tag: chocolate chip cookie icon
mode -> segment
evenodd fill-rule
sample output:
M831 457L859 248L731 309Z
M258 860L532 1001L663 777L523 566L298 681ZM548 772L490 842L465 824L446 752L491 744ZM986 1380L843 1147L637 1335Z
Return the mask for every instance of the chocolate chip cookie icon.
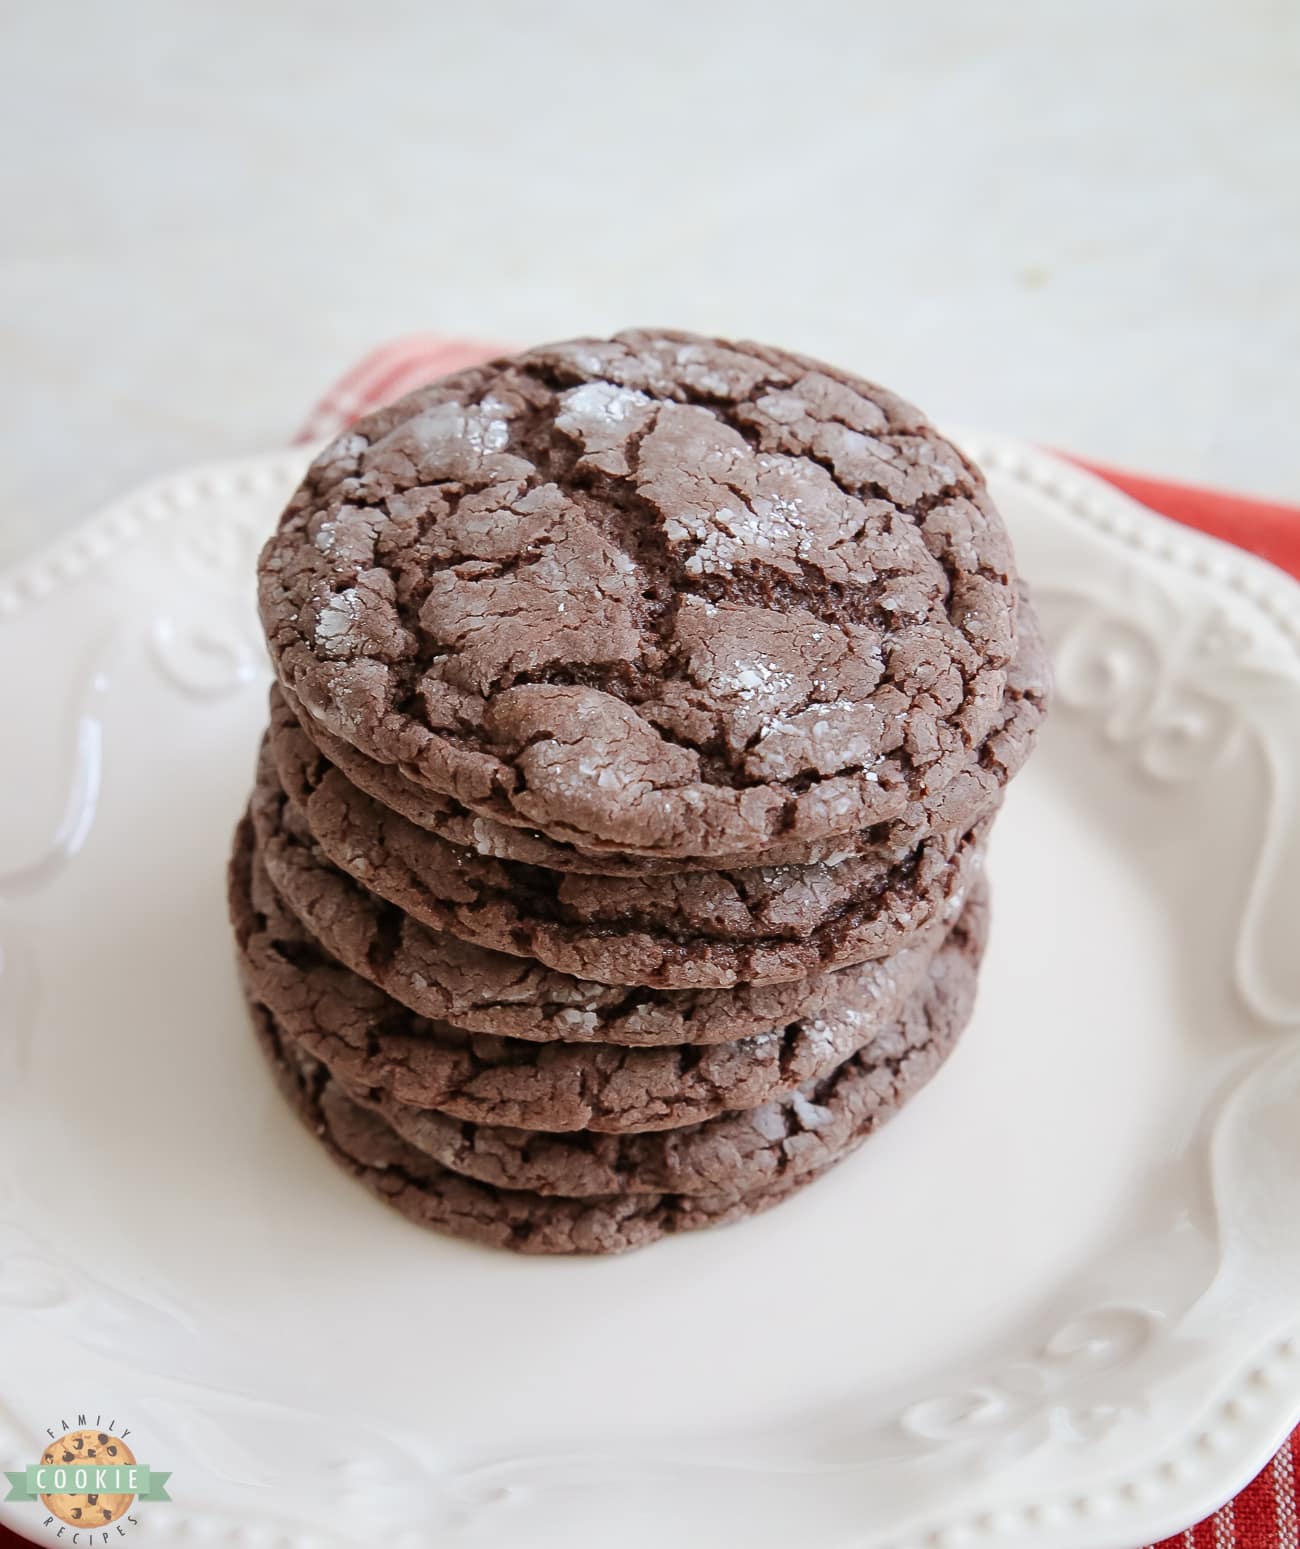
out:
M91 1468L115 1465L134 1465L137 1461L128 1444L109 1432L93 1429L79 1429L68 1433L45 1449L41 1457L41 1464ZM129 1494L87 1493L83 1494L44 1494L40 1498L46 1509L63 1522L78 1528L102 1527L125 1515L135 1496Z

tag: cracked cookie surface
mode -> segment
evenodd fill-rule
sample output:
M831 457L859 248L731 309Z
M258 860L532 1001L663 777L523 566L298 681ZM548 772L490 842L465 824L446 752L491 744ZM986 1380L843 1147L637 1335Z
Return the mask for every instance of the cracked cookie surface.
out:
M261 750L252 810L263 853L274 873L287 846L311 846L372 893L425 925L497 951L524 956L566 973L610 983L670 988L777 982L886 954L937 919L950 921L958 910L989 819L970 834L933 835L899 855L849 855L832 864L630 878L567 875L460 850L377 804L325 763L308 739L288 728L279 740L283 783L268 739Z
M936 804L997 726L1016 647L1016 593L1009 542L977 471L912 408L884 390L829 368L764 346L643 332L545 347L440 381L363 420L316 460L260 559L260 602L279 676L327 733L482 816L566 843L666 858L762 854L896 821Z
M271 735L276 744L294 725L347 781L386 808L461 849L484 856L579 874L644 877L704 868L723 871L837 861L853 854L900 854L932 830L956 831L969 828L996 809L1005 787L1029 757L1050 700L1050 662L1024 583L1019 586L1017 655L1011 665L997 728L973 753L967 765L933 798L912 801L903 815L887 823L811 841L775 844L762 854L677 858L653 857L559 842L536 830L517 827L472 812L451 797L434 792L407 778L396 766L379 763L332 734L277 682L270 693ZM276 761L286 781L289 777L277 746Z
M609 985L549 970L539 963L473 946L445 933L432 931L367 892L305 845L283 845L276 858L276 892L309 933L339 963L418 1014L476 1032L541 1041L598 1042L640 1047L728 1042L804 1017L832 1014L844 1006L870 1008L891 998L899 984L922 972L943 936L942 922L936 922L890 957L773 985L740 985L728 990L667 990ZM252 821L243 822L237 834L234 865L253 844Z
M873 1038L887 1042L936 958L930 950L895 968L875 998L727 1043L643 1048L562 1041L539 1043L472 1032L415 1015L327 956L279 899L245 830L239 839L230 872L230 907L250 995L274 1014L284 1035L327 1067L345 1088L474 1122L557 1132L586 1129L615 1134L699 1123L727 1110L753 1108L823 1077ZM967 957L982 945L982 905L941 949L951 958L955 942L964 943Z
M281 1049L273 1019L256 1002L249 1002L255 1031L281 1088L298 1115L335 1160L386 1202L417 1224L487 1245L529 1254L611 1254L643 1246L668 1235L739 1221L781 1202L819 1176L819 1171L789 1172L770 1185L747 1193L667 1194L646 1193L573 1199L495 1188L449 1170L404 1141L374 1111L350 1099L314 1060Z
M898 1017L825 1076L754 1109L732 1112L683 1128L624 1134L591 1132L565 1134L470 1122L342 1083L350 1096L376 1109L397 1135L447 1168L493 1186L570 1197L652 1192L695 1193L754 1189L837 1161L899 1110L941 1067L969 1019L987 926L987 904L982 890L965 911L937 956L928 979L901 1005ZM283 1048L301 1047L278 1022Z

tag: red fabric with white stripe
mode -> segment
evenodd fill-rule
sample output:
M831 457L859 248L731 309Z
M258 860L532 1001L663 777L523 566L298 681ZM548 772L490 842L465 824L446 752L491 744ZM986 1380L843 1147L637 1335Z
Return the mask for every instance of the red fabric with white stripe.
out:
M338 432L365 412L437 377L484 360L503 348L435 335L417 335L378 348L347 373L316 405L296 440L303 442L322 440ZM1172 518L1263 555L1300 579L1300 509L1150 479L1090 464L1084 464L1144 504ZM1251 1484L1210 1518L1161 1543L1156 1549L1300 1549L1300 1433L1299 1429ZM0 1525L0 1549L27 1543ZM33 1522L32 1542L46 1542L37 1523ZM182 1481L175 1498L184 1500Z
M343 376L316 404L295 440L300 443L325 440L371 409L393 400L427 382L505 352L503 347L434 335L414 335L377 348Z

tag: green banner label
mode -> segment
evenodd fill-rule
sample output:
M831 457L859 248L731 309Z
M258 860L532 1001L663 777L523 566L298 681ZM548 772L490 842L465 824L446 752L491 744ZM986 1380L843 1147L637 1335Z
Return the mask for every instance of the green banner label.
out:
M164 1487L171 1471L157 1471L140 1464L95 1466L90 1464L42 1464L28 1466L25 1470L5 1473L11 1487L4 1500L30 1502L46 1494L75 1495L91 1493L108 1495L121 1494L133 1495L144 1501L171 1501Z

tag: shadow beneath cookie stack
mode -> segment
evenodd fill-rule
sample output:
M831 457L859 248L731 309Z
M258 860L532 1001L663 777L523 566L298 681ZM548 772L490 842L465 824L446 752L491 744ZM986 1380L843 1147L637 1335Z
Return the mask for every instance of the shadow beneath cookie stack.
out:
M364 421L314 462L261 559L261 610L277 674L251 805L237 832L228 882L239 964L257 1035L289 1100L339 1163L419 1224L529 1253L608 1253L745 1217L783 1200L851 1153L940 1068L969 1020L989 921L983 852L1005 785L1029 753L1047 704L1048 666L1028 600L979 474L908 405L874 386L779 351L670 334L630 334L548 347L438 381Z

